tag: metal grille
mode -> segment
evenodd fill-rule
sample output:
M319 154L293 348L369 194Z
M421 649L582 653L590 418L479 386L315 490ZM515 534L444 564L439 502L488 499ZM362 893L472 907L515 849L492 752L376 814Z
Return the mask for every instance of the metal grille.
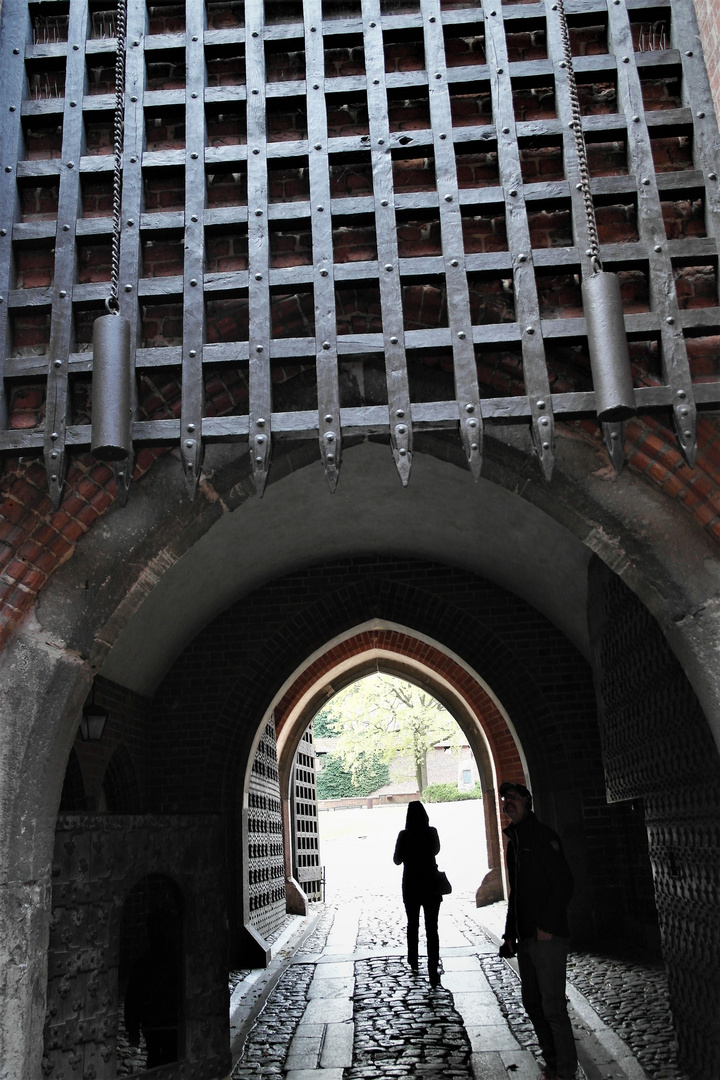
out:
M322 901L323 897L319 845L316 776L316 757L312 731L308 728L300 741L293 767L293 791L292 808L293 830L293 873L310 901Z
M276 440L316 438L328 482L336 486L344 437L362 432L388 436L403 484L410 474L413 431L443 428L458 433L474 476L480 473L483 423L529 423L543 473L552 474L555 419L594 416L584 318L573 298L590 267L557 4L490 4L434 0L284 0L159 4L128 0L120 301L135 339L138 398L135 446L179 446L189 491L194 493L207 441L248 439L257 489L262 493ZM622 277L638 407L673 421L679 446L691 464L696 452L696 409L718 405L717 332L718 133L691 0L567 0L604 266ZM83 394L92 368L90 327L108 292L107 283L86 271L110 245L112 156L102 141L112 113L113 12L87 0L5 0L2 8L0 170L0 453L45 455L51 493L59 501L69 453L88 451L91 431ZM42 387L45 428L20 426L13 401L27 386ZM627 238L603 240L602 215L625 214ZM43 250L50 264L42 283L24 271ZM623 439L620 425L605 425L606 441Z
M285 878L282 832L282 818L274 722L272 716L268 722L254 757L248 789L247 832L247 897L249 922L267 939L272 940L282 926L286 911Z

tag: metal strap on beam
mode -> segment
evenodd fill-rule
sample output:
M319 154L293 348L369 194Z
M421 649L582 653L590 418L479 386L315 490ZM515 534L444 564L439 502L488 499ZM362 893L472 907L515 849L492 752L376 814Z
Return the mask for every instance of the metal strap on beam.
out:
M318 406L318 436L321 458L330 490L334 492L338 480L342 450L337 344L337 333L330 191L327 118L325 100L325 79L321 0L305 0L304 18L311 230L312 234L314 306L315 314L316 379Z
M509 248L512 255L516 318L520 328L525 388L530 405L533 441L545 478L550 479L554 463L555 426L552 411L531 245L519 152L515 128L514 106L502 12L500 7L486 12L485 33L487 55L491 76L492 105L497 137L499 169L506 209L506 224Z
M608 3L608 45L617 58L618 101L626 117L629 165L638 182L638 230L640 239L646 246L649 265L649 288L651 308L660 315L660 349L663 379L673 390L673 418L678 445L688 464L694 465L697 454L697 414L688 359L658 188L638 71L633 61L634 49L627 6Z
M379 287L380 292L391 448L402 483L407 486L412 462L412 418L407 367L395 204L381 14L379 0L363 0L363 27L377 248Z
M245 7L246 37L248 233L249 268L249 444L254 478L258 494L262 495L266 485L271 455L271 431L272 397L270 343L271 312L269 286L269 266L268 195L264 34L264 0L247 0Z
M61 502L67 468L65 445L65 431L68 418L68 362L73 324L72 303L75 272L75 226L80 198L80 173L79 166L83 143L82 93L85 75L84 44L87 36L88 8L86 0L70 0L66 70L66 90L63 112L63 129L58 211L58 229L56 237L46 402L46 424L44 453L50 496L56 510Z
M135 350L140 341L140 300L137 287L140 275L140 227L143 198L142 162L145 137L143 105L146 75L144 48L147 25L147 11L144 0L127 0L127 41L125 77L124 145L123 164L119 296L120 313L130 324L131 356L135 357ZM127 500L133 469L133 461L117 463L114 469L119 498L122 503ZM133 415L137 417L137 384L134 378L131 385Z
M186 7L186 138L183 314L181 434L180 449L187 490L193 499L196 493L203 459L202 422L204 405L203 350L205 332L204 297L204 257L205 147L206 137L204 91L205 82L204 25L204 7L189 3Z
M458 405L461 438L471 472L475 480L479 478L482 465L482 419L465 260L455 153L452 135L452 117L439 0L424 0L422 5L423 29L437 184L437 190L446 285L448 317L452 341L455 388Z

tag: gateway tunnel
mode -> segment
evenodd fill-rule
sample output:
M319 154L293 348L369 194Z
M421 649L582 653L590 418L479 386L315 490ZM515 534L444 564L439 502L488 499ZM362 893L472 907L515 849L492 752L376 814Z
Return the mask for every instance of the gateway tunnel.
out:
M531 786L540 817L561 834L578 883L570 914L573 942L592 946L623 937L665 961L679 1060L693 1080L710 1080L720 1069L717 1017L719 790L717 371L717 127L712 104L708 14L700 4L568 2L566 15L589 179L581 172L558 6L439 3L128 3L125 41L117 13L80 0L4 0L0 27L2 428L0 788L0 1076L19 1080L64 1074L114 1078L120 989L147 943L148 917L163 912L178 975L182 1076L224 1078L229 1071L228 968L265 965L282 919L312 904L317 880L299 869L296 757L309 722L327 696L373 669L424 685L457 718L479 766L490 869L477 899L488 903L504 896L498 783L508 776ZM632 382L629 414L600 417L582 285L593 273L592 218L605 271L618 278ZM92 328L108 296L128 330L132 377L123 394L94 397ZM114 79L123 57L120 171L114 165ZM112 460L94 434L101 415L119 436ZM115 229L112 184L120 172L122 215ZM107 718L99 740L86 736L94 714Z

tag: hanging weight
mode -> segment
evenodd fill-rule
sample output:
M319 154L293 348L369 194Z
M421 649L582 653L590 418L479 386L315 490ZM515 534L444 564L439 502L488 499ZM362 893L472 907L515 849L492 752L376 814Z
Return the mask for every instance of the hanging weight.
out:
M130 323L119 314L109 314L95 319L93 331L92 418L91 451L100 460L116 461L128 457L132 450L131 435L131 378Z
M623 317L619 280L617 275L600 271L589 276L582 284L582 294L597 414L601 421L616 421L626 419L636 412L630 363Z

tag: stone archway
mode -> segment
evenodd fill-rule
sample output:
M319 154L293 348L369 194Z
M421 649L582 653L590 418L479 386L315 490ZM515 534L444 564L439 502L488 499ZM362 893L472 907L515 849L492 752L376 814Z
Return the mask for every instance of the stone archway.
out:
M272 710L275 722L285 838L286 861L292 848L289 796L292 763L302 734L322 703L328 696L371 671L381 671L412 681L425 688L451 712L466 736L478 766L484 798L483 804L489 871L482 883L478 882L478 902L489 903L503 896L501 847L497 798L498 776L529 779L521 748L508 715L479 675L468 664L438 643L403 627L375 620L329 643L321 655L314 654L285 684ZM296 885L292 880L288 861L289 904L296 904Z
M109 513L103 534L92 533L44 589L41 602L3 654L2 740L0 770L4 783L0 839L7 883L2 890L3 952L7 951L8 987L2 1050L12 1077L30 1078L37 1070L44 1000L50 866L55 823L65 767L80 712L95 668L124 685L142 675L144 692L153 693L169 663L208 620L252 586L312 558L307 538L314 529L316 558L347 552L393 550L439 555L517 591L555 622L589 655L583 640L589 554L595 551L646 605L688 674L711 724L720 716L720 689L712 658L718 637L714 550L677 509L629 473L612 484L594 473L597 449L576 438L559 439L559 470L551 488L541 483L509 430L505 446L490 439L486 478L474 487L450 446L428 441L425 455L418 453L412 489L400 489L386 447L364 443L346 452L341 483L333 501L302 448L286 456L287 471L274 477L262 501L252 498L245 456L226 451L208 455L209 475L196 505L186 503L173 461L161 461L136 492L128 508ZM168 645L156 633L169 606L178 616ZM292 536L282 534L288 518L299 523ZM369 513L374 498L387 508L381 515ZM139 665L143 649L155 666Z

